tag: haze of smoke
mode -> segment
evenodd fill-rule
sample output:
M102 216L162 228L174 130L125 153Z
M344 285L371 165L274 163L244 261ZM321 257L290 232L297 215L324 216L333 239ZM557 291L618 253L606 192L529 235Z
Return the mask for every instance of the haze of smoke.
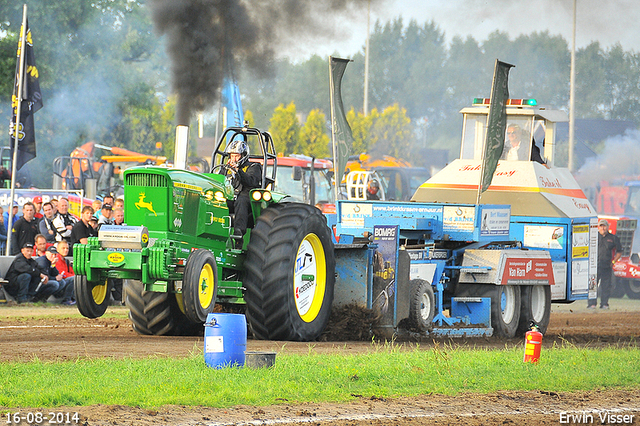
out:
M167 38L167 50L172 62L171 66L173 90L178 96L176 116L177 124L188 125L192 114L212 106L216 103L224 77L241 67L247 68L257 75L267 75L271 72L276 50L285 43L296 43L296 39L312 37L328 40L338 31L331 22L335 15L366 11L368 0L265 0L261 1L239 0L151 0L149 4L154 22L158 31Z
M605 148L601 154L595 157L589 158L576 174L576 179L583 188L594 187L598 182L605 181L610 182L617 179L626 178L640 175L640 166L637 160L640 156L640 131L636 130L628 130L624 135L616 136L608 139L605 143Z

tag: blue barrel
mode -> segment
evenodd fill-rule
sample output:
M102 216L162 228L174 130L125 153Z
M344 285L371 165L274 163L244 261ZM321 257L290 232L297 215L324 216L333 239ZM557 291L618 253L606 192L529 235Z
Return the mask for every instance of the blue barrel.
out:
M247 337L247 331L245 315L241 314L217 313L212 313L207 315L207 320L205 324L204 349L204 356L206 365L217 369L235 365L240 366L244 366Z

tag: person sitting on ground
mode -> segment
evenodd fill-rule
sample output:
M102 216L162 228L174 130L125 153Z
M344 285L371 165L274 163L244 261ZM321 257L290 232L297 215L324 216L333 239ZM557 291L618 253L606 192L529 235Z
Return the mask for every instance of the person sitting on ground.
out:
M62 237L68 241L70 241L71 237L71 231L73 227L78 221L76 217L69 212L69 202L67 198L60 198L57 205L58 214L54 221L57 230L62 236Z
M49 282L48 276L42 273L35 259L32 258L34 245L31 241L24 244L19 254L15 257L8 270L5 279L9 282L3 286L7 292L16 299L17 303L45 301L50 296L58 290L59 284L55 281Z
M54 281L58 283L58 290L53 293L53 297L62 299L61 304L68 305L74 305L74 277L69 277L65 278L62 273L60 273L56 267L56 264L58 260L56 247L51 246L45 250L45 255L37 258L36 261L42 273L48 276L50 282Z
M73 248L73 245L79 243L86 244L89 237L97 236L97 232L90 223L94 212L92 206L84 206L82 210L81 216L81 220L76 223L73 227L70 238L71 242L70 247Z
M379 191L380 188L379 183L376 179L370 179L367 185L367 200L380 200Z
M53 244L47 243L45 236L41 234L37 234L34 240L34 252L33 257L36 258L45 256L45 254L47 247L51 246Z
M237 140L230 142L226 150L228 157L226 165L222 169L221 173L231 177L232 182L235 192L235 199L226 201L230 212L235 215L233 226L234 230L233 235L235 242L234 246L238 249L242 247L242 241L248 225L251 204L250 201L250 190L260 187L262 178L262 166L258 163L249 161L249 157L250 153L248 144L245 141Z
M39 232L38 223L34 216L35 210L33 203L28 202L23 205L23 217L14 223L12 234L12 254L17 255L21 250L25 243L29 242L33 244L36 236Z
M69 244L64 240L58 242L55 246L57 251L57 257L56 268L60 274L62 274L63 278L73 277L75 274L71 262L66 258L69 254Z
M63 239L61 234L58 231L54 223L57 213L54 208L52 202L48 202L43 204L43 210L44 214L43 218L39 221L39 228L40 234L44 235L47 241L52 244Z

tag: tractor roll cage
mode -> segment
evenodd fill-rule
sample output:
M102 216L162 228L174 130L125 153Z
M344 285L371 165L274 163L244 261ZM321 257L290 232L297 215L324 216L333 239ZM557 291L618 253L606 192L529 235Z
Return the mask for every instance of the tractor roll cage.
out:
M225 151L228 143L234 140L242 140L249 143L249 137L254 136L253 140L257 140L261 150L261 155L249 155L249 161L259 162L263 165L262 170L262 181L261 188L265 189L270 183L274 183L276 178L277 162L277 156L273 140L271 136L268 132L263 132L256 128L244 127L230 127L225 130L217 143L212 155L211 163L212 165L211 172L218 166L224 164L229 154ZM267 176L267 164L274 164L269 177Z

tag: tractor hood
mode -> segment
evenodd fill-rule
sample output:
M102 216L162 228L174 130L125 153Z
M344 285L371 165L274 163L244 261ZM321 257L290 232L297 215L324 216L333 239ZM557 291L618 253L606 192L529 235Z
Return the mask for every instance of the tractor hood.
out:
M564 168L547 168L539 163L524 161L499 161L491 184L487 191L482 194L480 202L492 204L510 204L512 216L533 216L578 218L594 216L596 211L568 169ZM410 201L423 202L466 203L474 204L476 201L481 165L480 161L471 159L458 159L451 163L418 188Z
M125 219L127 224L137 226L143 225L156 231L182 233L186 235L196 236L206 232L223 235L223 223L200 220L199 214L205 215L212 214L206 217L228 217L227 199L232 199L234 194L232 185L223 175L213 174L206 174L185 170L160 167L146 166L128 169L124 172L125 194Z

